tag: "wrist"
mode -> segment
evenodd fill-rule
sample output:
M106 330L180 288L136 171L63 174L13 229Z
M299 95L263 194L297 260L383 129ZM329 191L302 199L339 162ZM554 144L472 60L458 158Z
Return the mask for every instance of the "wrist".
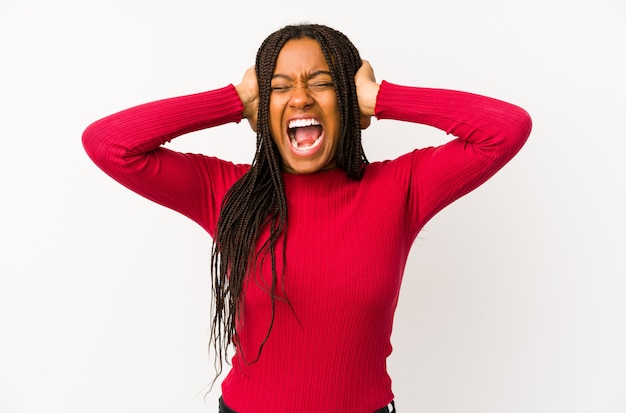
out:
M361 115L368 116L375 116L375 110L377 97L380 89L380 84L373 82L367 82L367 84L362 85L358 93L359 99L359 104L361 112Z
M243 106L242 118L250 118L256 114L253 113L253 109L256 96L249 90L244 83L241 83L237 85L236 84L235 89Z

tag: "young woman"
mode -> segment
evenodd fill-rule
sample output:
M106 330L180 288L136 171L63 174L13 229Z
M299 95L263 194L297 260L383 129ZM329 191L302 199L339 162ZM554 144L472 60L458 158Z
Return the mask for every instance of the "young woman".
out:
M301 413L326 411L365 413L393 411L393 394L385 360L391 354L390 334L404 268L412 243L425 223L444 207L485 182L519 151L531 131L531 121L524 109L495 99L459 91L403 86L376 81L372 69L345 35L324 25L285 26L265 39L258 51L255 67L247 70L240 84L206 92L152 102L117 113L89 125L83 136L84 147L95 163L116 180L145 197L184 214L205 228L214 239L212 262L214 313L211 338L219 376L229 345L234 345L233 364L222 384L221 412L286 412ZM368 127L371 117L431 125L456 137L441 146L417 149L391 161L368 163L361 144L361 129ZM207 155L178 153L162 146L182 134L247 118L258 139L251 165L239 165Z

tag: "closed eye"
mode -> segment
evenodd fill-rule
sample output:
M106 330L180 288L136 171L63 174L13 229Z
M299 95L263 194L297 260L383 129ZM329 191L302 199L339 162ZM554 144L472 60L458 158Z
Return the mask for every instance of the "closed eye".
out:
M308 88L315 91L323 91L325 90L334 88L334 83L332 82L316 82L308 84Z
M292 86L286 85L272 85L271 87L271 91L274 92L284 92L289 90L293 87Z

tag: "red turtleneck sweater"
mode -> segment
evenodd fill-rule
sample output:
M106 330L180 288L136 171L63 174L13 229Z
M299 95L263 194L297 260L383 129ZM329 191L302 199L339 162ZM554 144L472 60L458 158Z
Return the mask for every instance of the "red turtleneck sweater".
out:
M360 413L372 412L388 404L393 398L391 380L386 371L386 360L391 352L390 336L404 268L412 244L423 225L441 209L486 181L518 152L530 134L531 122L526 112L517 106L482 96L449 90L406 87L382 82L374 113L378 119L391 119L431 125L457 137L442 146L417 149L394 160L369 164L361 181L350 181L340 169L305 175L283 174L288 205L288 222L284 290L293 309L284 301L276 301L274 326L257 362L252 363L268 330L271 317L270 298L260 283L249 283L245 295L244 318L238 326L240 345L233 357L231 369L221 386L225 403L239 413L338 411ZM214 235L222 199L232 184L248 170L248 165L237 165L206 155L177 153L163 147L164 143L185 133L241 120L243 107L233 85L221 89L149 103L114 114L90 125L82 136L85 149L96 164L113 178L139 194L191 218ZM271 277L267 264L256 277Z

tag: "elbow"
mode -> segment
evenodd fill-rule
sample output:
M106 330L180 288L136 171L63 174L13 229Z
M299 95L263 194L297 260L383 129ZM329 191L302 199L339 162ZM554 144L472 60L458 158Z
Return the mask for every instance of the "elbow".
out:
M520 114L520 118L519 123L520 133L524 138L524 140L528 140L527 139L530 135L532 128L532 119L530 115L526 110L522 109L520 109L521 113Z
M96 145L95 146L96 141L95 136L96 135L93 130L93 124L87 127L83 132L81 140L83 148L87 154L91 157Z
M510 138L509 140L513 154L517 153L524 145L529 138L532 128L532 119L529 113L525 110L519 107L516 107L514 112L509 116L510 123L508 128L510 132Z
M100 121L96 121L87 127L83 132L81 141L83 148L90 159L101 169L106 170L108 165L112 162L116 154L115 146L111 141L110 134L102 125Z
M81 141L83 148L89 157L97 164L99 163L98 160L101 157L104 150L102 143L101 134L96 122L88 126L83 132Z

